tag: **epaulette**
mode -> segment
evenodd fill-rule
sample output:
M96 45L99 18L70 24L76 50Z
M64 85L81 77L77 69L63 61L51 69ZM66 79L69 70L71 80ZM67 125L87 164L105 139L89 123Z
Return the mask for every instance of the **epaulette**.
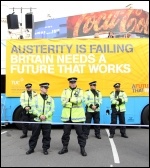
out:
M32 92L37 93L35 91Z
M96 91L101 92L99 90Z
M36 94L35 94L34 97L38 95Z
M109 94L111 94L115 91L113 91Z
M120 90L120 92L125 92L122 90Z
M85 90L88 91L90 90Z
M82 89L80 88L76 88L75 91L76 89L79 93Z
M25 93L25 91L21 92L24 93Z

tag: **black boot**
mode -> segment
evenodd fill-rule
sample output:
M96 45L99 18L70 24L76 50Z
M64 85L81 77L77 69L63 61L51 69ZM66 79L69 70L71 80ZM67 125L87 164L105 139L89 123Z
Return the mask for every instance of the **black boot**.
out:
M47 149L43 149L43 153L44 155L48 155L48 153Z
M34 153L34 149L30 149L25 153L28 155L32 153Z
M113 138L114 136L114 134L110 134L109 138Z
M21 139L24 138L28 137L27 136L27 134L22 134L24 135L20 136Z
M121 137L127 138L129 137L125 134L121 134Z
M85 134L84 137L85 135L85 139L88 139L88 135Z
M101 139L101 135L99 134L98 134L94 136L98 139Z
M80 147L81 151L81 155L83 156L87 156L87 152L86 154L85 149L84 147Z
M67 146L63 146L63 148L57 153L59 154L63 154L68 152L68 150Z

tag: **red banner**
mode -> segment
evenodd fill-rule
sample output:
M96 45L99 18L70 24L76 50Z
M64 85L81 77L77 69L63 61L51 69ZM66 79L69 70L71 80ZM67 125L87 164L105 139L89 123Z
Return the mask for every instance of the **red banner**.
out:
M118 33L121 32L139 33L142 34L149 35L149 13L145 11L137 9L120 9L118 10L110 10L92 13L85 14L73 16L68 17L67 24L67 36L68 38L84 36L89 36L95 34L96 32L101 33L99 32L107 33L110 31Z

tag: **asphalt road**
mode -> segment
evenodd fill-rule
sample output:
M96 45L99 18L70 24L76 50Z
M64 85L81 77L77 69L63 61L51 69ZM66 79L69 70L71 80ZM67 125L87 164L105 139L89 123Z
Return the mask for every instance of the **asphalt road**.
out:
M29 137L32 135L30 130L27 138L21 139L19 138L23 131L13 128L1 128L1 167L149 167L149 128L142 128L136 127L134 128L127 128L127 133L130 138L122 138L119 132L119 128L116 129L116 133L113 139L108 138L109 133L107 128L102 128L101 133L102 139L96 139L94 136L94 131L92 128L85 148L87 153L86 157L81 156L80 151L79 145L78 145L76 133L74 129L72 129L69 146L69 152L59 156L58 152L62 147L61 138L63 131L62 129L58 129L52 128L51 137L52 138L51 143L51 147L49 150L49 155L44 155L42 152L42 132L40 136L34 153L30 155L26 155L26 152L29 148L28 143Z

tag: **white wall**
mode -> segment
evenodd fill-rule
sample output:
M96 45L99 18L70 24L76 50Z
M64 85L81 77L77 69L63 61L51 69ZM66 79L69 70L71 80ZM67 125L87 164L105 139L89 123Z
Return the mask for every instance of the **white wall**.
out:
M5 3L8 3L4 1L2 1L1 4L1 74L6 74L6 40L9 39L18 39L20 37L21 33L21 29L13 29L15 30L9 29L8 31L7 19L7 15L10 14L10 11L8 7ZM24 39L31 39L32 35L32 31L30 28L28 33L26 29L22 27L22 32ZM9 33L10 32L12 33Z
M6 74L6 47L5 44L6 46L6 41L4 40L2 40L1 43L1 74Z
M1 6L1 74L5 74L6 72L6 46L5 48L6 43L6 39L10 38L9 37L7 24L7 20L6 17L8 13L8 6L2 3Z

